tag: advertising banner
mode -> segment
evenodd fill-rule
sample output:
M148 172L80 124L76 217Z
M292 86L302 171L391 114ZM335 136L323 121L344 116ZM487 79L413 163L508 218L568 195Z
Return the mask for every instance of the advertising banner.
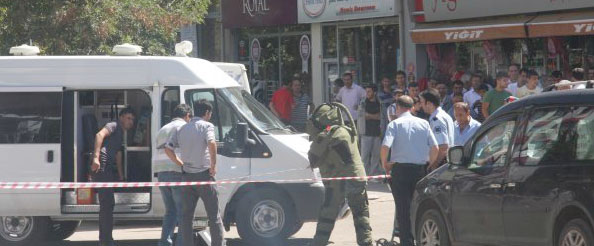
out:
M378 17L395 16L397 13L395 0L297 0L298 14L298 23L314 23L336 21L357 19Z
M297 0L222 0L223 23L224 27L229 28L267 26L288 25L297 23L297 19L296 6Z

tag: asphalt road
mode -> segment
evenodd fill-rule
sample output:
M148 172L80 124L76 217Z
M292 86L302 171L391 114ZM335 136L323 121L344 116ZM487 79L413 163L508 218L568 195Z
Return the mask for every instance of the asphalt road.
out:
M373 231L374 240L381 238L390 238L393 225L394 209L394 205L391 193L385 184L374 183L370 183L368 193L370 205L371 224ZM113 235L118 246L140 246L157 245L161 232L160 221L134 222L119 221L116 224ZM40 246L94 246L98 245L98 227L96 222L84 222L75 234L66 240L61 242L42 245ZM355 232L351 214L344 219L337 221L330 240L337 246L356 246ZM306 223L300 231L287 241L286 246L297 246L308 245L315 233L316 223ZM225 234L228 246L242 246L249 245L240 239L235 227L232 227L230 231Z

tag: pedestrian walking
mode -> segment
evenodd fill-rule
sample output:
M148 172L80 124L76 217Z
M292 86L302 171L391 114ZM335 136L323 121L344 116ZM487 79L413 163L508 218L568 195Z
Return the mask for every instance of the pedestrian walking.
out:
M506 73L500 72L496 76L496 87L492 90L488 91L483 98L482 108L482 112L485 119L486 119L494 112L499 108L504 105L506 99L513 95L505 89L508 88L509 77Z
M376 87L370 85L365 87L366 93L366 98L362 100L359 106L359 113L358 111L359 119L357 121L361 144L361 155L365 169L367 175L379 175L381 172L379 156L382 132L381 131L381 125L385 123L381 116L381 113L387 111L380 102L376 94Z
M526 96L539 94L541 93L543 89L542 88L538 86L539 80L539 76L537 72L532 70L531 69L528 73L528 81L525 85L518 89L518 92L517 97L520 98L526 97Z
M386 135L384 138L381 150L381 161L386 172L391 174L391 190L396 204L398 221L400 233L400 244L403 246L414 246L414 239L411 228L410 209L412 198L416 183L425 175L425 164L434 165L436 161L438 149L437 142L428 122L412 115L410 111L413 105L413 100L408 96L402 96L397 101L397 110L398 118L388 124ZM388 160L388 155L390 151L390 160Z
M305 132L308 114L310 107L313 107L311 100L307 94L302 91L302 83L299 79L295 78L292 82L291 86L293 99L293 104L291 114L291 124L297 131L301 132Z
M319 167L321 175L325 178L334 177L362 177L366 175L357 146L358 139L356 129L354 125L347 126L343 124L341 115L345 115L353 122L348 109L340 103L324 104L315 109L311 119L316 132L308 154L311 168ZM327 245L341 206L346 199L349 206L352 211L358 245L367 246L373 245L369 216L369 210L367 196L367 184L365 180L334 180L324 181L325 193L325 200L320 212L315 235L311 246L323 246Z
M286 81L282 87L273 93L269 106L270 110L278 117L280 118L282 122L286 124L290 124L291 118L291 112L293 108L293 94L291 90L290 85L292 81Z
M353 117L356 121L358 117L357 108L362 99L366 97L366 93L364 89L360 86L354 83L352 74L347 72L348 73L344 73L342 78L344 83L344 85L339 91L337 95L337 101L343 104L349 109L349 112Z
M170 246L174 244L172 239L176 225L179 226L182 220L182 214L183 196L182 187L174 186L159 186L165 209L165 213L163 219L161 236L158 246ZM172 134L187 123L193 115L192 109L186 103L176 106L173 112L174 119L160 129L157 135L157 151L160 153L156 156L165 156L165 152L166 144ZM182 176L181 167L167 158L168 159L156 159L153 163L153 171L157 174L158 182L182 182ZM182 235L178 234L176 238L176 245L183 245ZM175 149L175 154L180 156L179 149Z
M194 117L186 124L172 133L167 143L165 151L168 157L178 165L182 167L182 182L203 181L215 181L217 157L217 148L215 138L214 125L209 121L212 115L212 105L204 100L194 103ZM183 239L183 246L194 246L193 227L194 214L198 199L202 198L208 218L211 240L211 245L216 246L224 246L222 221L219 211L218 196L216 185L210 184L211 185L188 186L183 186L183 191L182 221L179 229ZM178 157L173 150L179 148L180 155Z
M464 92L463 101L465 102L469 105L473 105L476 101L480 101L482 98L478 91L483 83L482 81L482 77L478 74L473 74L471 77L471 89L465 93Z
M433 166L428 166L429 170L434 170L445 162L448 150L454 143L454 124L452 119L439 105L439 93L435 90L428 90L420 94L420 98L423 109L426 113L430 114L429 123L439 146L439 151L437 159Z
M109 182L124 181L124 177L121 148L123 143L124 134L134 126L135 114L133 108L125 108L118 114L118 121L108 123L95 135L94 155L91 170L93 171L92 178L94 182ZM113 212L115 204L114 192L114 188L97 188L100 209L99 210L99 246L115 246L112 234L113 230Z
M480 127L481 123L472 118L470 114L470 109L467 103L463 102L458 103L454 104L454 113L456 121L455 120L454 141L454 146L464 146L465 144L474 134Z

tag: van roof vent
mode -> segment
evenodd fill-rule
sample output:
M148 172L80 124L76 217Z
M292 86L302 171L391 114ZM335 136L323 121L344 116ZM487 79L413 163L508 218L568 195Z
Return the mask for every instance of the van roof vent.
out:
M9 53L15 56L35 56L39 54L40 53L40 49L36 46L31 46L24 44L20 46L15 46L10 48Z
M142 47L137 45L126 43L119 45L115 45L112 51L115 55L124 56L134 56L139 55L142 51Z
M175 47L176 56L186 57L187 55L187 54L191 53L193 49L193 45L192 42L186 40L176 44Z

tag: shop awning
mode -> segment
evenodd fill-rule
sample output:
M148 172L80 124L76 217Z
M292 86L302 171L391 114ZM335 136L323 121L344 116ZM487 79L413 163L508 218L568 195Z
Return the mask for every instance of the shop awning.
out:
M539 16L528 23L529 36L532 37L568 36L583 35L594 35L594 11L583 11L579 12L556 14Z
M512 16L514 17L497 18L493 18L486 20L470 20L454 22L443 22L437 23L417 24L417 28L411 31L411 36L414 43L421 44L447 43L456 42L475 41L496 39L515 38L527 38L525 24L535 17L523 16Z

